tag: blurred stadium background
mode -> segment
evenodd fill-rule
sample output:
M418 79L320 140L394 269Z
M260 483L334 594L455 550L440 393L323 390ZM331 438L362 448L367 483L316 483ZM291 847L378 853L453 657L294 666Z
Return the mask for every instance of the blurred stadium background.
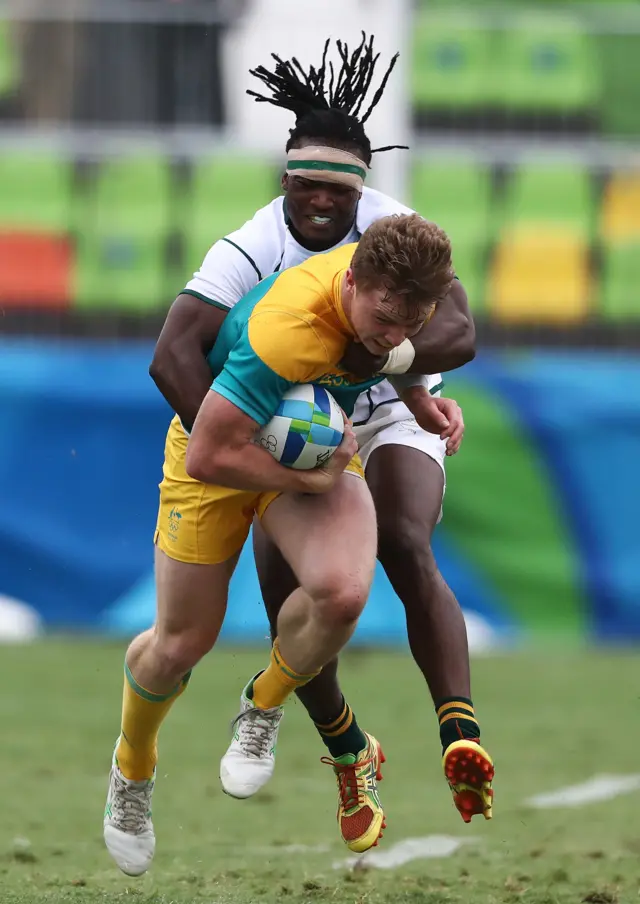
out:
M58 633L40 643L3 646L0 658L0 772L3 776L0 870L1 904L131 901L141 904L276 904L466 904L472 898L491 904L623 904L638 900L637 776L637 651L618 648L640 640L640 358L640 3L378 0L0 0L0 482L0 640ZM249 68L268 61L271 50L314 61L327 35L356 41L362 28L374 34L385 57L401 49L401 62L370 124L373 145L408 144L412 150L377 155L371 184L406 201L451 232L456 268L469 294L478 329L478 358L459 372L445 375L446 391L463 405L467 432L461 453L449 462L444 519L435 536L436 559L465 609L472 648L489 654L474 660L474 694L486 743L498 762L495 819L463 829L441 776L435 720L421 678L407 654L402 606L380 573L341 677L362 722L383 740L389 763L383 791L391 822L376 864L401 870L345 873L345 853L336 837L332 780L318 765L319 742L299 705L288 708L274 781L264 793L240 805L220 793L215 773L243 681L265 661L267 628L249 552L234 577L224 648L206 658L163 734L157 806L158 853L151 876L130 883L110 864L99 834L107 771L119 715L122 655L126 639L153 617L152 539L168 409L146 373L155 339L170 304L214 240L236 227L276 194L290 118L245 96ZM443 857L469 841L461 856L407 865L413 857ZM531 795L560 789L564 793L532 804Z
M310 27L308 5L286 0L60 0L13 2L0 2L0 404L7 427L0 442L1 542L0 594L33 608L47 627L129 631L148 621L152 610L151 543L167 409L146 373L152 345L169 305L215 239L236 227L277 193L289 116L245 96L249 70L278 50L314 60L326 34L355 39L363 27L376 34L384 55L401 49L401 63L371 124L373 144L408 143L412 151L379 155L371 181L443 225L453 237L456 265L477 320L480 350L476 362L447 378L447 391L463 403L469 429L462 454L450 464L445 517L436 542L441 566L479 632L479 641L518 636L629 638L640 636L640 574L636 522L640 488L635 469L640 454L640 96L636 74L640 46L640 6L636 3L555 3L453 6L443 2L322 2ZM249 555L239 572L227 631L238 640L263 637L264 626ZM400 608L387 603L391 590L381 574L358 639L396 642L404 633Z

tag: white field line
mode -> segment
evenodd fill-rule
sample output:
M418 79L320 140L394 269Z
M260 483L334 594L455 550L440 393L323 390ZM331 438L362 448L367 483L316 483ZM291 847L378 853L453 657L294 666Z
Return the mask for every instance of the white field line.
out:
M408 838L395 844L387 849L370 851L360 856L354 856L334 862L333 869L340 869L344 868L359 869L376 868L381 869L391 869L402 866L411 861L421 859L431 859L448 857L456 851L463 845L476 840L472 838L456 838L451 836L437 835L425 836L427 837Z
M330 844L324 844L308 845L304 844L287 844L289 845L250 846L251 853L255 855L267 855L272 856L298 854L327 854L330 850Z
M595 802L608 800L631 791L640 790L640 774L620 775L601 774L594 776L585 782L578 784L561 788L555 791L539 794L529 798L524 802L528 806L539 809L583 806Z
M415 860L444 858L450 856L465 844L477 842L477 838L459 838L443 835L432 835L405 839L386 849L376 849L359 856L355 855L333 862L333 869L394 869ZM608 800L629 792L640 790L640 774L618 775L603 774L594 776L585 782L536 795L525 800L525 805L540 809L577 807ZM282 854L325 853L329 851L329 845L313 845L294 844L280 846L253 848L254 853Z

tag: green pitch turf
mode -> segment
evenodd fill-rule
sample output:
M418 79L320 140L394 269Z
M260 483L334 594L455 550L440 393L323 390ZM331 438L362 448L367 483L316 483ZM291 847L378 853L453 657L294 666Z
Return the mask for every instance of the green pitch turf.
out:
M1 648L0 843L0 904L79 902L90 904L241 904L445 904L474 902L528 904L637 902L640 889L640 792L575 809L533 810L523 804L529 795L584 781L598 773L640 773L638 655L594 652L514 655L474 660L474 695L485 743L497 762L495 818L465 826L455 812L442 776L434 712L415 666L405 655L352 652L343 661L343 683L362 725L381 739L388 760L381 790L389 826L379 850L388 850L403 839L437 834L474 840L448 859L418 860L394 870L333 868L349 854L338 838L335 820L336 795L331 770L318 761L324 750L298 704L290 704L281 730L276 774L270 785L252 801L235 801L224 796L219 788L218 767L243 682L267 660L267 650L214 652L196 671L188 691L175 707L163 731L154 811L158 845L152 872L138 881L121 875L102 846L101 821L112 745L118 730L123 648L118 645L53 640L28 647Z

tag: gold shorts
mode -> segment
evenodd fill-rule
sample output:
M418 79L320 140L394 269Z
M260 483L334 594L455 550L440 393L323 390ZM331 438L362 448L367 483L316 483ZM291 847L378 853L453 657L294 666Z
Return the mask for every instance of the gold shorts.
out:
M242 491L199 482L189 477L185 469L185 461L188 439L177 416L172 419L167 435L157 523L153 542L169 557L186 563L213 564L224 562L240 551L248 535L254 516L262 517L269 505L281 493L273 491L266 492ZM360 457L356 455L346 470L364 478Z

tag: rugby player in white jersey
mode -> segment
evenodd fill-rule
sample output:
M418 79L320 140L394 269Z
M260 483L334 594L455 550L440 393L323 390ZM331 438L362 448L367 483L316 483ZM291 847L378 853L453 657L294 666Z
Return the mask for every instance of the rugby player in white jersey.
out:
M430 547L430 537L440 517L445 483L444 457L457 451L464 431L461 411L453 400L438 398L443 384L440 372L459 368L474 357L475 332L463 285L458 280L422 331L389 354L382 346L376 355L354 342L344 359L345 368L359 375L430 374L424 379L431 395L417 386L416 420L387 380L361 396L352 417L367 480L376 505L379 533L378 556L405 609L410 649L427 682L436 709L443 752L443 767L456 805L466 823L475 814L492 815L492 760L479 744L480 732L472 703L466 628L459 604L439 572ZM364 39L352 54L338 41L343 66L330 81L325 51L321 65L306 72L296 63L277 58L273 73L262 66L252 73L266 85L266 96L253 93L256 99L292 111L296 121L286 145L287 167L282 180L283 195L256 213L244 226L214 244L197 273L173 304L158 342L149 373L188 431L212 382L207 357L227 311L264 277L357 239L373 221L390 214L409 212L406 206L363 185L373 154L363 126L382 94L395 57L368 107L364 101L377 60L372 39ZM362 758L368 742L339 687L336 660L297 692L327 746L338 783L343 816L363 791L367 770ZM222 788L234 797L248 797L264 785L272 774L282 707L277 700L253 700L253 678L243 691L232 743L221 763ZM298 582L279 552L257 526L254 532L255 557L264 600L275 637L279 608ZM207 602L207 564L201 564L199 580L178 591Z

